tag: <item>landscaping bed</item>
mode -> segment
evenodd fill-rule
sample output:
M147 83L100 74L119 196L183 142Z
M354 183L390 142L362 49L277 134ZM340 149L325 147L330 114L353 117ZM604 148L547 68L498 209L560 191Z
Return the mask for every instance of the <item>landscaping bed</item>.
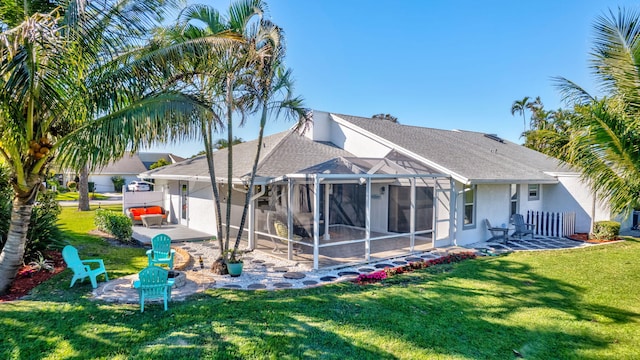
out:
M10 301L18 299L28 294L34 288L40 284L48 280L65 269L66 265L59 251L48 251L44 253L45 257L53 262L54 267L53 271L45 271L47 270L36 271L32 270L31 266L25 265L20 269L16 278L10 288L8 294L0 296L0 302Z

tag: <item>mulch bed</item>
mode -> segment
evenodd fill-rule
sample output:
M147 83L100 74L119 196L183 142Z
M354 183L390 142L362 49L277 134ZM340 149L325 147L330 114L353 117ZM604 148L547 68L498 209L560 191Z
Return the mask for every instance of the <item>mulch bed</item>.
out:
M585 242L590 243L605 243L609 242L618 241L622 239L618 238L615 240L605 240L591 239L589 238L589 234L585 233L579 233L568 236L568 238L573 240Z
M23 272L27 273L30 268L28 265L21 267L18 275L12 284L7 294L0 296L0 302L12 301L20 298L26 295L34 288L38 285L64 270L67 267L59 251L45 251L44 257L54 262L54 271L50 272L45 270L28 274L22 274Z

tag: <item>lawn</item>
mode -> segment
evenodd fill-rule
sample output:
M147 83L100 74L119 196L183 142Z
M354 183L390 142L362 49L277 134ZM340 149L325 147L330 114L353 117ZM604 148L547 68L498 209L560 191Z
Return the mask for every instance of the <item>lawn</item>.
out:
M79 193L77 192L67 192L65 193L58 193L56 197L57 202L58 201L78 201ZM108 196L102 195L104 194L94 193L90 193L89 195L91 200L104 200L108 199Z
M142 315L137 305L113 304L91 301L88 282L68 289L71 272L67 270L35 290L29 299L0 305L1 342L0 357L4 359L42 358L49 359L77 359L90 358L113 359L289 359L308 358L343 359L514 359L517 353L528 359L629 359L638 357L637 342L640 336L640 264L635 257L640 251L640 242L632 238L626 242L578 250L516 253L505 256L476 259L397 276L379 284L362 286L346 283L301 290L257 291L211 290L183 302L172 302L165 313L159 305L148 305ZM111 246L85 233L92 228L91 213L79 213L72 209L64 209L61 220L71 243L79 247L82 255L96 255L104 258L111 277L125 276L145 266L144 250Z

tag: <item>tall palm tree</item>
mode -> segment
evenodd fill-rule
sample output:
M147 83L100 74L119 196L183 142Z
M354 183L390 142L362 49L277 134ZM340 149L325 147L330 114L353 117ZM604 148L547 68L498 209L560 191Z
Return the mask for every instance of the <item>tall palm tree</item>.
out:
M529 97L525 96L522 100L518 100L514 101L511 108L511 113L513 117L517 113L523 116L523 133L526 132L526 118L525 114L527 107L528 102L529 104Z
M213 150L215 146L213 139L215 131L225 130L227 134L227 184L231 184L233 180L233 166L234 126L244 126L246 112L251 104L251 99L247 94L247 87L253 75L251 69L257 58L265 57L266 49L259 49L252 45L259 28L259 22L266 5L260 0L240 0L230 4L227 14L223 15L214 8L202 5L193 5L186 8L181 12L176 25L167 30L167 34L175 44L212 38L226 37L234 40L215 50L188 58L188 62L181 65L191 68L187 75L176 78L172 85L195 91L196 96L206 100L211 106L212 114L201 122L207 160L213 193L219 246L221 250L221 257L214 265L217 271L226 272L226 261L224 257L229 255L230 237L232 186L227 186L227 202L224 226L222 220L220 198L215 173L215 165L213 159Z
M242 214L238 232L234 246L230 254L230 259L234 259L240 243L249 206L252 196L257 169L260 158L265 127L270 116L278 117L282 113L287 117L293 117L298 121L296 125L298 129L302 128L309 119L309 111L303 107L303 102L301 98L293 95L293 81L290 70L285 68L283 64L285 52L282 29L269 21L263 19L260 24L260 30L253 42L257 49L269 49L267 57L259 58L253 69L253 80L249 87L252 97L256 102L256 110L260 112L260 118L257 145Z
M159 0L116 0L99 2L65 1L64 19L54 13L33 15L15 28L0 33L0 154L11 169L11 181L14 191L11 220L6 242L0 254L0 293L6 292L21 265L33 203L49 166L55 158L63 167L75 163L101 165L122 156L127 148L136 149L156 141L167 141L194 136L193 133L172 131L180 124L193 121L195 115L210 112L198 100L183 94L158 90L154 83L155 71L128 72L130 59L128 51L136 45L133 37L127 37L131 30L153 22L167 1ZM108 53L85 45L92 43L95 31L89 32L88 24L93 29L113 33ZM92 108L88 108L79 93L91 99ZM85 72L91 73L86 77L79 77L87 81L78 81L78 76ZM85 20L76 27L70 24L79 19ZM90 109L89 116L78 116Z
M612 11L597 18L594 24L595 38L592 50L591 68L600 88L605 94L604 98L598 99L573 82L564 78L557 79L559 89L564 99L576 106L576 119L569 125L570 139L565 149L566 160L582 170L582 178L589 183L600 199L606 199L613 211L620 213L627 212L637 205L640 194L640 154L637 149L640 141L640 56L640 14L636 11L620 8L616 14Z

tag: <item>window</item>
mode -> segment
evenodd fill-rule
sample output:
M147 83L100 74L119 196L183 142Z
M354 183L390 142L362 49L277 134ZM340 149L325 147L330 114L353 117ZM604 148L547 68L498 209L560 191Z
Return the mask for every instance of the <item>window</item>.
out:
M539 200L540 198L540 193L539 184L529 184L528 187L528 200Z
M464 228L475 228L475 203L476 185L464 185L463 191L464 207Z
M510 214L509 219L513 215L519 212L519 185L515 184L511 184L510 187Z
M410 232L411 200L411 188L406 186L401 186L389 185L389 203L388 228L390 232L405 233ZM415 212L415 231L431 230L433 226L433 187L416 187Z

